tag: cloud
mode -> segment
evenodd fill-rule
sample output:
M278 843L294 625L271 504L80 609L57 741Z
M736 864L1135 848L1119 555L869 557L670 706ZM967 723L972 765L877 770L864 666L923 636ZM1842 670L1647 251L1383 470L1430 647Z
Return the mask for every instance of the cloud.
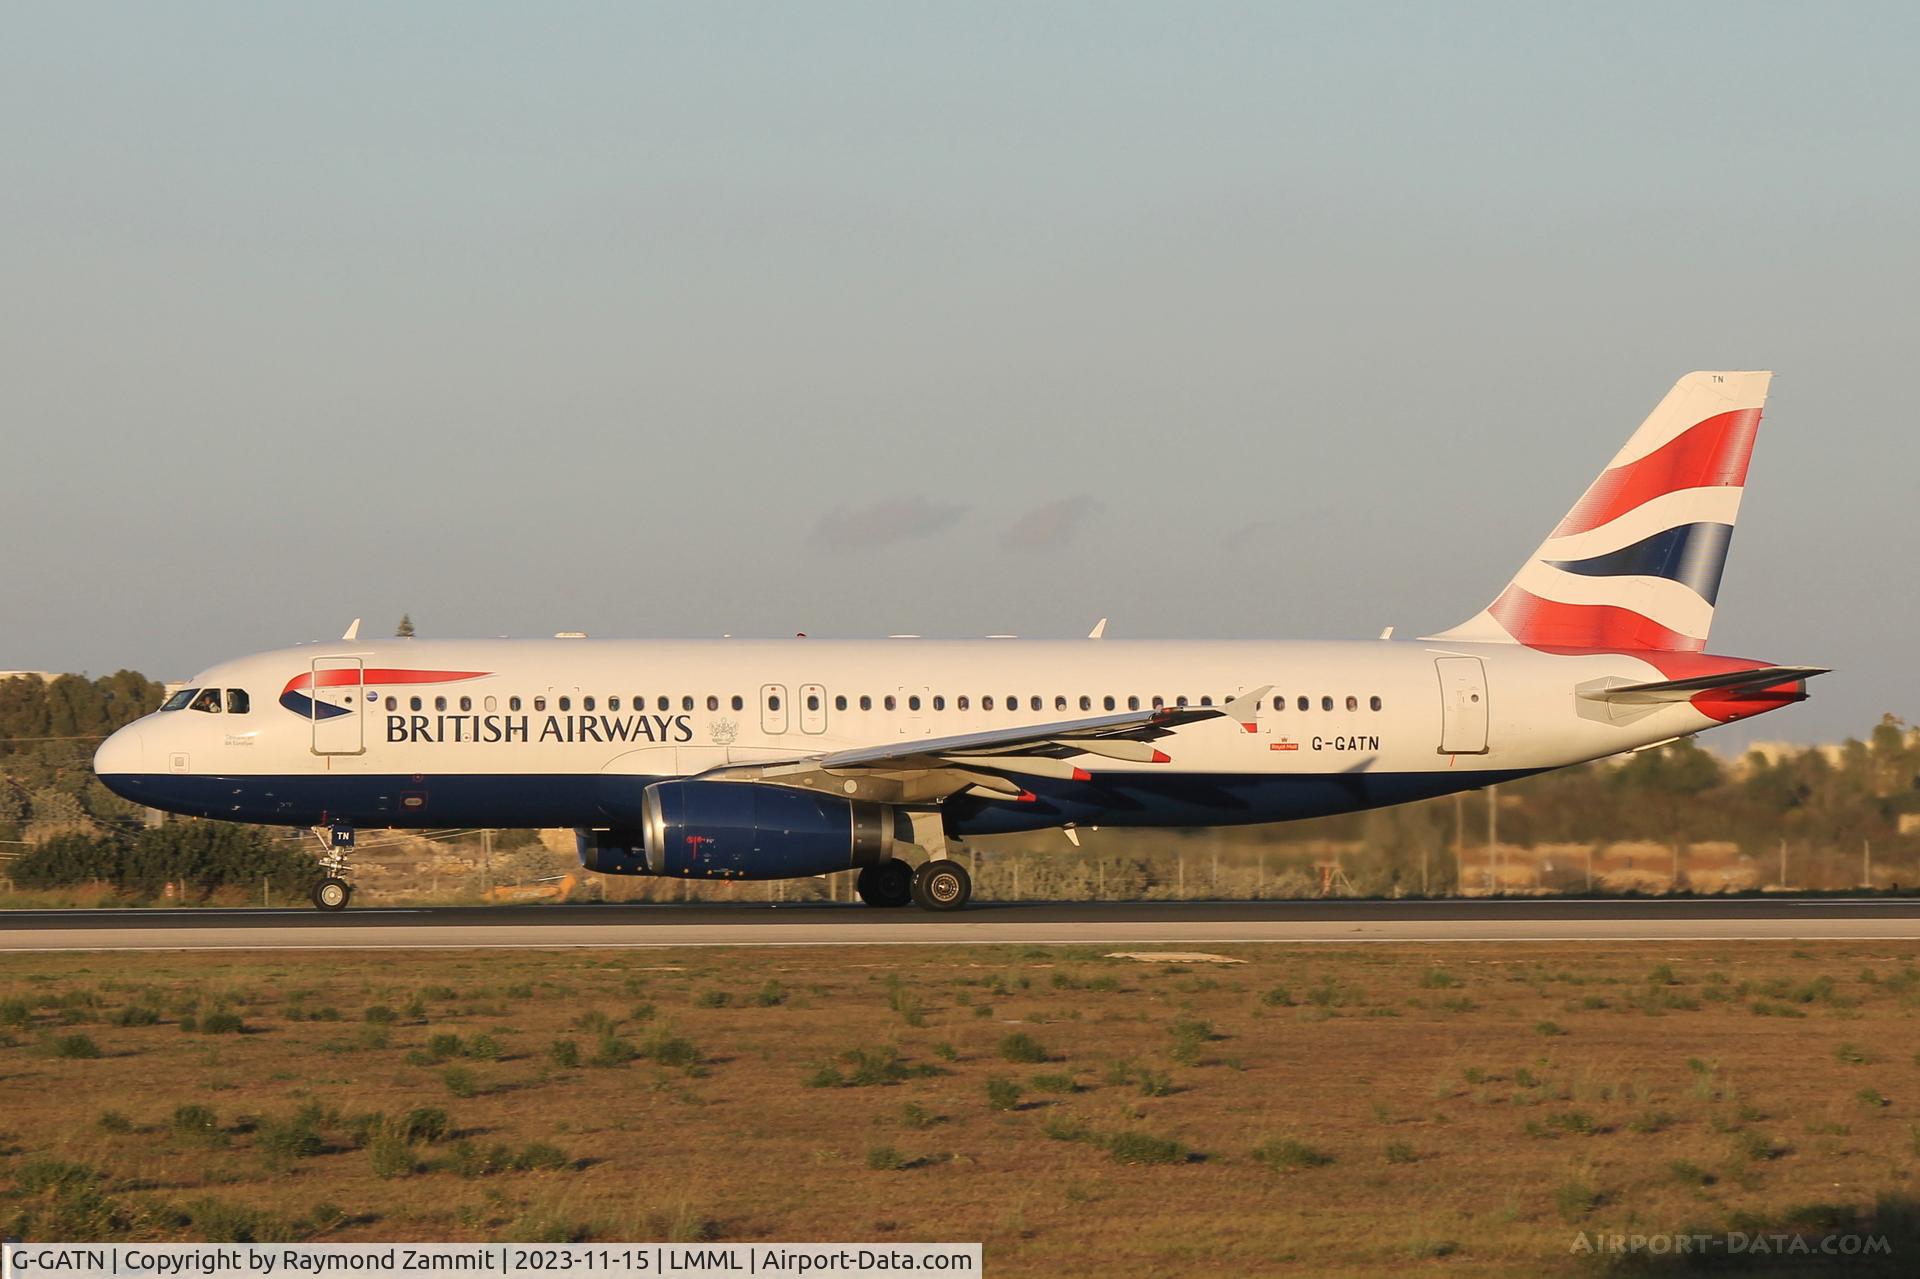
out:
M1005 549L1016 550L1041 551L1059 549L1070 542L1084 522L1099 512L1101 504L1090 496L1081 495L1042 504L1021 517L1000 536L1000 543Z
M917 496L887 499L864 507L837 506L822 516L807 539L815 546L844 550L874 549L903 541L931 536L954 524L965 514L967 508L962 505L935 501Z

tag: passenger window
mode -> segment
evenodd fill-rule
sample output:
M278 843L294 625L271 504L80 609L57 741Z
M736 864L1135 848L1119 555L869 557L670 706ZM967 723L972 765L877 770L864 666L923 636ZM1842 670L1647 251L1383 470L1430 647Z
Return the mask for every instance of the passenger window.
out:
M619 696L610 696L607 700L607 708L609 712L615 713L619 712L621 700Z
M781 708L781 698L777 695L769 694L767 698L767 710L778 712Z
M396 696L388 695L385 699L384 705L386 710L390 712L397 711L398 703Z
M1272 700L1272 709L1278 712L1286 710L1286 698L1283 696L1275 696Z
M510 711L517 712L522 709L522 702L519 696L510 696L508 702L508 707Z
M1332 697L1323 695L1321 702L1322 710L1329 712L1334 709L1334 703Z
M1382 711L1382 699L1377 695L1370 697L1370 709L1375 712Z
M836 695L834 702L835 710L845 712L848 708L848 698L844 695Z
M885 695L883 702L883 706L885 710L890 712L896 710L896 699L894 695Z
M438 712L445 712L448 708L448 702L445 696L437 696L435 699L435 710Z
M219 689L209 688L202 691L192 702L191 709L208 713L221 713L221 694Z
M657 707L658 711L665 712L669 710L671 703L669 697L664 695L657 698Z
M472 701L470 696L462 696L459 700L459 709L463 712L470 712L472 709Z
M936 711L943 711L945 708L945 700L943 695L935 695L932 699L932 708Z
M817 694L809 693L806 699L806 709L811 712L817 712L821 707L820 699Z
M409 698L410 711L418 712L424 709L424 705L422 698L416 695Z
M737 712L742 711L744 707L743 698L737 694L730 697L730 703L731 709Z
M872 708L872 703L869 695L861 695L858 704L861 711L870 711Z
M1055 711L1065 711L1067 708L1067 700L1064 695L1056 695L1054 701Z
M163 711L176 711L186 708L192 701L199 691L198 689L182 689L169 696L160 708Z
M1306 696L1302 695L1297 698L1297 708L1302 712L1310 710L1310 699Z
M1177 695L1175 701L1176 707L1185 708L1188 704L1188 698L1184 695Z
M694 698L690 695L683 695L682 700L682 707L683 711L692 711L695 706Z
M716 695L708 695L706 700L708 712L717 711L720 705L719 697Z
M564 713L571 711L571 697L562 695L557 701L557 706L559 711Z
M1151 707L1156 710L1164 709L1164 698L1158 694L1151 697Z
M248 714L250 707L250 701L248 693L244 690L238 689L228 689L226 695L226 711L230 714Z
M592 696L585 696L582 701L582 709L590 713L596 709L596 699Z
M1199 705L1203 707L1210 707L1214 704L1210 695L1202 695L1199 701Z
M956 709L963 712L968 711L971 705L969 695L960 695L956 701Z
M1103 700L1103 706L1105 710L1112 711L1116 709L1117 705L1116 699L1111 695L1106 695Z
M1138 695L1130 695L1127 700L1127 708L1131 711L1138 711L1141 707L1141 702Z
M496 711L498 705L496 696L489 695L484 698L483 707L485 711L491 713Z
M908 701L908 707L910 711L919 711L922 705L921 698L917 695L910 695Z
M536 696L533 700L533 710L536 712L544 712L546 709L546 699L542 696Z
M1352 695L1348 695L1345 699L1345 706L1347 711L1352 712L1358 710L1358 700L1356 696Z

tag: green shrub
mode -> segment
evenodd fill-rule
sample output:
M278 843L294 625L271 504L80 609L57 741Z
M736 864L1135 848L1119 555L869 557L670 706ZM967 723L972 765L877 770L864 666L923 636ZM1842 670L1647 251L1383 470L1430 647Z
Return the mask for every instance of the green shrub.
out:
M1041 1124L1041 1133L1052 1140L1073 1142L1091 1139L1093 1135L1091 1130L1082 1122L1068 1115L1055 1113L1048 1116Z
M648 1036L643 1045L644 1054L659 1065L672 1068L687 1068L699 1063L700 1055L693 1042L666 1029L662 1029Z
M565 1152L548 1143L534 1142L522 1148L513 1158L513 1168L518 1171L552 1171L568 1167L572 1161Z
M441 1033L430 1036L424 1049L432 1060L444 1060L461 1055L463 1047L462 1041L459 1035L450 1033Z
M1017 1063L1040 1063L1048 1060L1048 1053L1032 1036L1023 1032L1016 1032L1001 1039L998 1048L999 1055L1006 1061Z
M1253 1158L1271 1171L1281 1172L1325 1166L1334 1162L1333 1156L1293 1138L1279 1138L1267 1141L1252 1151Z
M986 1081L986 1091L989 1105L993 1110L1010 1111L1017 1108L1023 1091L1018 1083L1010 1079L995 1077Z
M389 1133L382 1133L373 1137L366 1147L374 1175L384 1179L391 1179L410 1175L416 1170L418 1162L412 1147L396 1135Z
M1215 1038L1213 1027L1206 1021L1184 1020L1175 1023L1170 1029L1175 1043L1169 1054L1178 1063L1190 1065L1198 1063L1208 1042Z
M1078 1085L1073 1075L1065 1073L1045 1073L1032 1076L1029 1082L1037 1092L1057 1094L1069 1094L1078 1091Z
M392 1128L393 1133L409 1144L437 1142L446 1136L450 1129L450 1121L447 1111L437 1107L416 1107L407 1111Z
M785 1003L788 997L786 989L777 980L769 980L756 992L753 998L755 1005L763 1007L776 1006Z
M1422 976L1419 985L1426 989L1443 989L1456 987L1462 984L1460 979L1442 969L1428 969Z
M943 1121L941 1117L929 1111L918 1103L908 1102L903 1105L901 1111L901 1121L906 1127L917 1130L928 1129Z
M1555 1210L1563 1220L1571 1222L1586 1216L1603 1203L1603 1196L1586 1183L1578 1180L1570 1180L1556 1188L1554 1195Z
M1384 1154L1386 1162L1393 1164L1409 1164L1415 1162L1417 1157L1413 1147L1407 1142L1391 1142L1386 1146Z
M101 1057L101 1052L95 1041L86 1034L77 1033L55 1037L50 1044L50 1050L53 1056L64 1059L95 1059Z
M1293 1006L1296 1002L1291 991L1285 987L1274 987L1265 992L1261 997L1262 1004L1271 1007L1284 1007Z
M1535 1033L1544 1037L1554 1037L1563 1036L1568 1033L1565 1028L1556 1022L1549 1020L1544 1020L1536 1023L1534 1027Z
M472 1098L478 1092L478 1086L472 1071L463 1066L449 1066L441 1071L441 1080L450 1095L461 1098Z
M1186 1149L1176 1141L1137 1132L1122 1132L1108 1139L1107 1146L1110 1157L1119 1163L1137 1165L1161 1165L1185 1162L1188 1156Z
M224 1134L220 1128L214 1111L209 1107L198 1104L187 1104L176 1107L170 1119L170 1129L176 1136L203 1144L221 1144L224 1140Z
M270 1121L259 1125L254 1138L256 1147L270 1156L283 1159L311 1158L324 1152L325 1146L323 1138L310 1122L298 1118L288 1121Z
M555 1066L565 1069L579 1068L581 1061L581 1055L577 1042L570 1039L555 1039L548 1047L548 1058Z
M907 1161L894 1147L884 1145L869 1148L866 1155L866 1165L870 1170L885 1171L892 1171L901 1169Z
M703 1008L719 1008L726 1007L730 1002L730 994L725 990L711 989L700 992L694 999L695 1006Z
M640 1057L640 1051L630 1041L607 1030L601 1034L594 1051L587 1061L587 1065L598 1068L605 1068L623 1065Z
M399 1019L398 1013L388 1005L373 1005L365 1009L363 1013L363 1019L368 1023L376 1025L390 1025L396 1023Z
M220 1010L208 1013L200 1020L199 1027L200 1033L211 1035L218 1034L241 1034L246 1032L247 1028L241 1015L230 1011Z
M96 1121L97 1126L104 1132L115 1134L126 1134L134 1131L134 1126L130 1118L115 1109L100 1113Z
M151 1006L140 1004L125 1006L117 1012L112 1019L112 1024L122 1027L137 1027L157 1024L160 1019L159 1011Z
M467 1041L462 1050L463 1054L469 1059L487 1061L497 1060L505 1050L499 1039L490 1034L482 1033Z

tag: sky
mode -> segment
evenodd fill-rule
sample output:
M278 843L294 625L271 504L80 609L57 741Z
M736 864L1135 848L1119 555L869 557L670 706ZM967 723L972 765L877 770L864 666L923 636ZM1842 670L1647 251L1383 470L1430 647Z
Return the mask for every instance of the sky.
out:
M183 677L222 658L412 617L422 635L1081 635L1103 615L1111 637L1352 638L1442 630L1487 603L1679 375L1696 368L1777 371L1719 603L1713 651L1832 667L1809 704L1715 734L1723 743L1861 735L1887 710L1917 719L1913 501L1920 465L1907 387L1920 328L1920 7L1900 4L491 4L14 5L0 11L0 667Z

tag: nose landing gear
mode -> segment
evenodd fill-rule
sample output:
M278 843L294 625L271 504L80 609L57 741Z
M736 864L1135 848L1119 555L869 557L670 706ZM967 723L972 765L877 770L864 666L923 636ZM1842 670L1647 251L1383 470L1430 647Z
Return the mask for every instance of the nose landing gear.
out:
M351 899L353 889L348 877L350 873L349 857L354 845L354 828L348 823L336 823L330 826L311 828L324 849L318 862L325 875L312 889L310 896L315 907L327 911L345 910Z

